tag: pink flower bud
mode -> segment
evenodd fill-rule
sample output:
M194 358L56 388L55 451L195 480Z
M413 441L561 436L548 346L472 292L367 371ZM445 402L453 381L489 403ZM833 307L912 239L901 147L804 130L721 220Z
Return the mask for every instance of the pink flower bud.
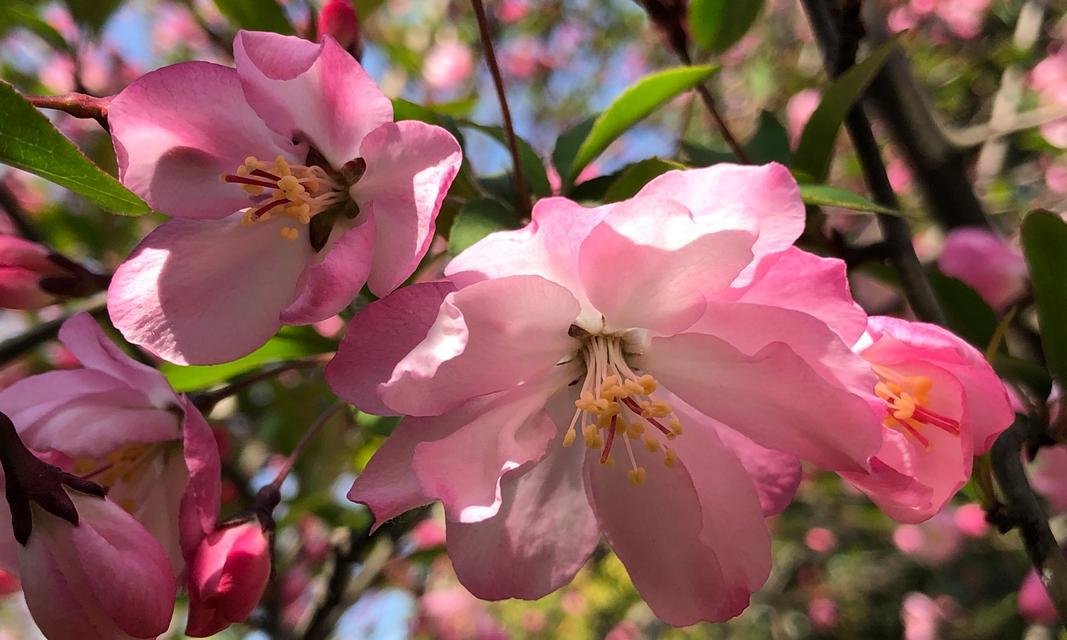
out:
M1036 571L1030 570L1022 582L1018 594L1018 604L1020 613L1024 619L1033 624L1051 624L1057 621L1058 616L1050 598Z
M232 624L243 621L249 616L264 594L271 571L268 537L257 519L240 524L220 527L202 541L190 566L189 575L190 611L186 634L193 637L206 637L216 634Z
M57 296L43 289L40 284L43 278L67 275L67 272L49 258L50 252L47 248L15 236L0 235L0 307L10 309L34 309L44 307L56 301Z
M360 48L360 34L358 16L350 0L327 0L318 17L318 32L320 36L329 35L336 39L341 46L347 49Z
M49 513L35 503L32 507L33 528L25 547L20 547L18 554L19 571L28 608L44 635L51 640L80 640L86 638L155 638L167 630L172 617L177 585L168 557L160 545L132 516L111 501L67 490L79 517L76 525Z

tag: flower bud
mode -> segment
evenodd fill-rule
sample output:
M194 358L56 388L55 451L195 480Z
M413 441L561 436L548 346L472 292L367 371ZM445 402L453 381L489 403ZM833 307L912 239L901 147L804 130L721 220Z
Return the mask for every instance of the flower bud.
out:
M318 17L318 31L320 38L325 35L329 35L336 39L341 46L357 55L361 47L361 42L358 17L351 0L327 0Z
M52 252L44 246L10 235L0 235L0 308L15 309L37 309L51 304L64 296L84 296L106 288L106 278L93 273L61 255Z
M86 638L155 638L167 630L171 622L176 594L176 582L168 557L160 545L132 516L109 500L66 489L78 515L78 523L74 524L48 512L36 504L32 506L33 529L25 547L20 547L18 559L20 576L28 608L45 637L51 640L80 640Z
M264 594L271 570L271 564L267 534L257 518L242 523L219 527L202 541L189 568L189 619L186 632L190 637L207 637L218 633L232 624L243 621L249 616Z

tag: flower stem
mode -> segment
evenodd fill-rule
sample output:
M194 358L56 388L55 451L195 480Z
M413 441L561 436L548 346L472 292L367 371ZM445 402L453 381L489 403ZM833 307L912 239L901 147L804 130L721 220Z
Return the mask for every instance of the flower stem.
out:
M273 378L287 371L312 368L320 364L321 357L312 357L310 358L288 361L253 372L232 382L228 385L212 391L208 391L193 395L191 398L195 406L203 413L208 414L217 403L226 398L234 395L259 382Z
M282 485L292 470L295 464L309 444L328 422L335 415L346 408L347 404L342 401L336 401L322 413L306 431L296 446L286 459L274 480L269 486L276 491L280 491Z
M95 119L105 130L109 130L109 125L107 119L107 109L111 97L100 98L77 92L56 96L25 96L26 100L38 108L57 110L62 111L74 117L88 119Z
M513 180L520 211L527 217L530 212L530 203L523 174L521 160L501 73L497 60L484 7L482 0L470 0L476 16L486 59L494 84L501 109L503 122L509 150L512 157L513 167Z

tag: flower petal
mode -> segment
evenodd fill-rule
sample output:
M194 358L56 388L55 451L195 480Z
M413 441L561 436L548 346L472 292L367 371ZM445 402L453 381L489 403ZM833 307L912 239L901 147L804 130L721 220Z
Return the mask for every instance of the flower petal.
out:
M336 168L357 157L361 143L366 135L382 124L393 120L392 105L359 63L330 36L318 44L299 38L263 32L239 31L234 41L234 58L247 101L273 130L288 137L303 137Z
M585 470L587 494L606 538L627 569L637 590L659 618L674 626L685 626L702 620L723 621L740 614L748 605L750 594L766 580L770 565L770 541L755 492L742 467L707 429L688 443L679 440L679 446L693 447L692 461L684 461L679 449L679 463L672 468L665 467L657 455L635 447L636 462L646 469L646 480L639 486L633 486L622 469L600 466L594 451L587 458Z
M207 421L191 401L183 396L182 401L184 412L182 424L184 465L187 471L188 479L181 497L179 516L181 546L186 562L192 558L201 540L215 528L221 503L221 464L217 442Z
M785 343L773 342L749 356L721 339L707 335L688 333L666 338L654 338L638 366L654 375L663 385L697 410L739 431L760 445L792 454L828 469L866 470L868 459L877 452L881 442L881 428L879 420L865 400L822 378Z
M350 229L335 228L334 233L341 233L336 242L328 245L317 255L316 261L307 267L303 276L304 285L295 300L281 312L281 322L292 325L309 324L329 318L340 312L358 296L370 272L374 246L375 220L369 213L362 223Z
M382 403L378 395L378 385L389 380L397 363L423 340L436 319L443 300L455 288L448 282L431 282L411 285L369 305L352 319L336 354L326 368L326 379L336 394L365 412L381 415L394 415L396 411Z
M294 300L301 274L313 255L305 234L292 241L280 236L281 221L270 220L244 227L238 215L219 221L171 221L154 230L117 269L108 292L108 308L113 324L127 339L176 364L213 364L234 360L251 352L268 340L280 327L279 313Z
M755 262L742 273L735 284L739 286L746 285L755 274L755 266L764 255L779 252L789 247L802 233L805 223L805 209L796 183L788 169L776 163L759 166L737 165L722 163L707 168L670 171L652 180L639 192L637 196L656 195L675 200L691 210L695 219L715 230L738 230L755 231L758 236L752 250Z
M605 331L616 331L639 327L665 334L675 333L689 327L704 312L704 292L714 292L726 287L751 260L754 236L742 231L723 231L705 234L686 208L671 200L659 197L633 198L619 204L606 215L601 223L592 229L580 248L579 271L582 282L592 304L605 319ZM598 322L599 318L585 318L586 322Z
M291 161L302 160L293 144L286 138L271 131L247 104L237 74L233 69L206 62L185 62L168 66L141 76L111 100L108 106L108 119L119 165L119 175L124 184L147 201L153 208L172 216L187 218L221 218L250 205L248 195L236 185L220 182L220 176L231 173L249 156L272 160L279 154Z
M494 600L509 598L537 599L567 584L583 565L599 541L599 528L585 493L581 468L585 453L581 446L563 448L558 438L548 445L550 452L530 469L518 469L507 474L501 482L501 504L499 512L491 518L475 523L449 522L447 528L448 553L457 575L464 586L478 598Z
M367 162L366 173L351 190L353 198L361 207L369 207L376 217L376 235L372 269L368 283L374 295L384 296L399 286L411 275L430 246L435 227L434 222L449 187L458 172L462 159L462 152L455 138L443 128L415 121L384 124L369 133L360 145L360 154Z
M567 334L578 313L578 304L566 289L537 276L516 276L480 282L446 296L435 322L424 339L396 367L390 380L379 388L385 405L414 416L439 414L472 398L515 386L524 381L535 379L553 368L563 357L578 352L578 341Z

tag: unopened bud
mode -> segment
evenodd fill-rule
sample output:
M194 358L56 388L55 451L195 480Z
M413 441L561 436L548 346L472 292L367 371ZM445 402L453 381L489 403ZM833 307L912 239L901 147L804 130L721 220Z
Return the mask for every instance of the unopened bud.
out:
M318 32L320 39L326 35L332 36L343 47L349 51L358 59L361 52L361 40L358 16L350 0L327 0L318 17Z
M192 637L207 637L217 634L231 625L246 620L263 596L270 576L271 563L268 534L258 518L253 517L245 521L219 527L201 542L189 567L189 618L186 634Z

